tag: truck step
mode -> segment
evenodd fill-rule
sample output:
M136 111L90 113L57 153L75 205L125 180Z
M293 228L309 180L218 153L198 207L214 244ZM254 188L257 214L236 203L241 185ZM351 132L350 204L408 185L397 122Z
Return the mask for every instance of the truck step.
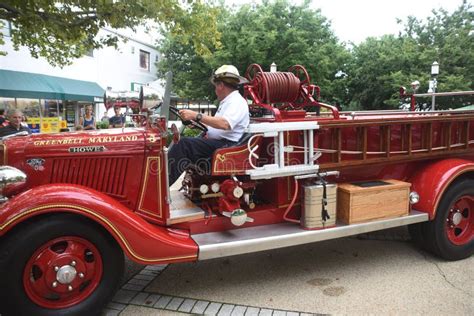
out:
M336 227L317 230L304 230L299 225L292 223L282 223L244 228L221 232L216 232L197 234L191 236L199 247L199 253L198 260L203 260L235 255L255 252L292 246L314 242L327 240L375 231L427 221L428 221L428 214L412 210L409 215L401 217L348 225L337 223Z
M190 221L192 220L203 219L206 213L199 207L186 197L180 192L176 190L171 190L170 193L171 198L170 211L170 217L167 222L168 225L177 223Z

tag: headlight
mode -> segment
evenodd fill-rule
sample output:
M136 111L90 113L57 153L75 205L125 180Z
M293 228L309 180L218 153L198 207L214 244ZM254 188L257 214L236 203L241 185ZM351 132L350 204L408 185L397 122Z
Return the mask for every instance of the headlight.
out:
M20 170L10 166L0 166L0 188L2 196L8 195L8 192L12 190L17 189L26 183L26 174L21 171Z

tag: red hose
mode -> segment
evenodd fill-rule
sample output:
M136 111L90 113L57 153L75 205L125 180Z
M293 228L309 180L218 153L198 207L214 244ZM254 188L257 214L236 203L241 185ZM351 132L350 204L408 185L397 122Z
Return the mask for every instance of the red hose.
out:
M296 223L300 223L300 220L292 219L287 217L288 214L292 207L293 207L297 197L298 193L298 181L295 177L295 191L291 202L288 206L283 216L283 219L287 221Z
M295 102L298 98L300 91L300 81L292 72L277 72L273 73L269 72L258 72L255 76L254 80L258 96L268 104L272 103Z

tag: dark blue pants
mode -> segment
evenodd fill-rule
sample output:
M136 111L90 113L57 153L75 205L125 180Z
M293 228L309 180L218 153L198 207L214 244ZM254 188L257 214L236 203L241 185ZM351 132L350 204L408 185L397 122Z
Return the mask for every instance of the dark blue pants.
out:
M170 187L174 183L190 164L199 165L209 163L215 150L222 147L231 146L234 142L227 140L206 139L198 137L194 138L184 137L176 144L174 144L169 152L168 159L169 183Z

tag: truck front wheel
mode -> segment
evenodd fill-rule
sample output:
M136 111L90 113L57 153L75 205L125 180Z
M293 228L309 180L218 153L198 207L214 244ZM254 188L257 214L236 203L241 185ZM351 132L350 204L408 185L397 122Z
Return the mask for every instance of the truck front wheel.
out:
M117 288L123 272L124 260L122 252L111 236L106 234L96 225L76 216L65 214L51 216L46 219L30 223L7 237L0 250L0 269L3 273L0 283L0 299L2 303L1 312L10 315L90 315L99 314L104 306L111 298Z
M448 260L458 260L466 258L474 253L474 180L470 179L464 179L451 185L444 193L439 203L434 221L426 223L425 230L426 235L425 240L428 249L440 256Z

